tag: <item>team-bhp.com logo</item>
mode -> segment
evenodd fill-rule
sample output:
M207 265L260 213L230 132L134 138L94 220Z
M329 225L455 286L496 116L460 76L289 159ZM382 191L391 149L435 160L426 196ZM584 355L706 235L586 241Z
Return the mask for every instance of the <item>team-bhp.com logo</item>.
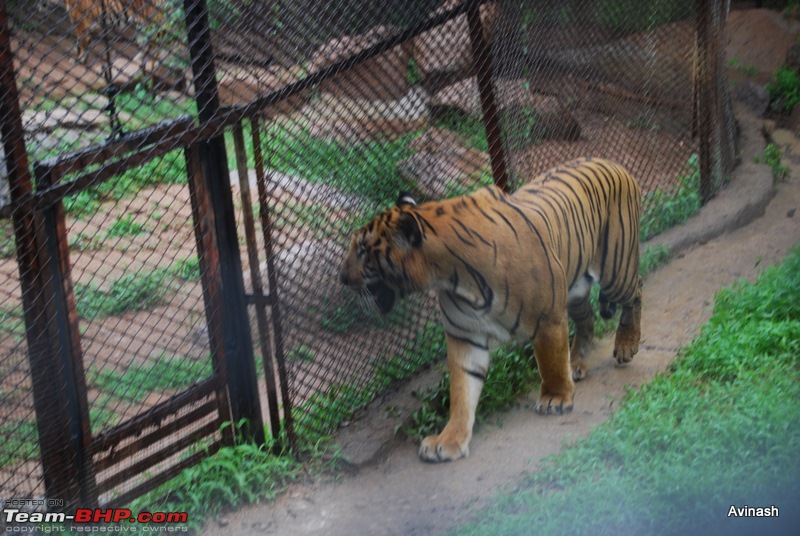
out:
M27 512L17 508L4 508L3 515L6 532L31 532L31 530L16 530L28 524L42 523L47 524L69 524L81 532L81 525L86 524L86 531L94 532L94 525L104 523L117 524L123 527L127 525L131 532L138 530L144 532L173 532L185 530L188 517L187 512L141 512L134 514L130 509L120 508L116 509L88 508L78 508L73 515L60 512Z

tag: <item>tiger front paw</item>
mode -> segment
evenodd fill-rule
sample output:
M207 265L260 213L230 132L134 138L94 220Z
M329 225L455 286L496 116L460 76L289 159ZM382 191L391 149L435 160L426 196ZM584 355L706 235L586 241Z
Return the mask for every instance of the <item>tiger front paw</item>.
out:
M461 442L454 440L447 440L444 432L439 435L426 437L422 442L419 449L419 456L423 461L435 463L452 461L469 455L469 438Z
M535 409L536 412L543 415L554 414L560 415L566 413L571 413L573 408L572 396L568 396L551 394L541 394Z

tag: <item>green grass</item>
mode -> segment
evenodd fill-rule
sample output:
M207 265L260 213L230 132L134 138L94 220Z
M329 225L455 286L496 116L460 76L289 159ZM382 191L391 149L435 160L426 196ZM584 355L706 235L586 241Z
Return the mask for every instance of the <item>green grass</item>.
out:
M26 329L24 318L24 312L21 305L17 305L10 308L5 304L0 307L0 335L4 337L13 336L15 341L21 340L25 337Z
M762 155L755 155L755 163L762 163L768 165L772 172L773 178L777 181L783 181L789 176L791 171L789 167L782 163L782 155L779 147L773 143L768 143L764 149Z
M89 320L104 316L117 315L127 312L147 310L161 303L167 295L174 291L176 279L190 281L199 278L199 265L196 257L177 261L168 267L156 269L150 272L133 273L127 274L108 284L108 291L94 284L75 283L74 291L79 317Z
M187 180L185 164L185 160L180 152L172 152L162 158L157 158L147 162L138 167L122 173L96 186L90 187L75 194L64 198L64 206L68 215L77 218L85 218L91 216L99 210L101 203L108 201L116 201L136 195L141 189L154 187L161 184L186 184Z
M139 236L137 235L145 234L150 232L144 224L134 221L134 217L132 213L124 217L119 216L115 219L114 223L106 229L105 236L107 238L117 238Z
M33 420L9 420L0 426L0 433L5 439L0 449L0 467L4 467L11 464L38 458L39 454L38 431L36 424Z
M664 245L658 246L649 246L644 249L640 256L640 273L645 277L653 272L658 268L669 262L670 258L671 258L668 246Z
M435 119L433 122L434 127L450 130L458 134L463 140L466 146L484 152L488 152L488 143L482 119L474 116L452 112Z
M730 57L727 63L728 67L729 67L748 77L755 77L758 73L757 67L753 64L746 64L740 60L736 57Z
M504 113L500 115L501 135L501 141L506 149L512 151L519 151L539 141L545 133L542 127L540 115L533 109L529 108L521 108L508 113ZM482 118L453 111L442 115L434 119L433 123L435 127L446 129L456 133L462 138L466 146L484 152L488 152L488 142Z
M685 221L699 210L701 205L701 199L699 191L700 180L699 163L699 158L696 154L691 156L687 162L685 173L678 178L678 188L671 190L664 190L659 187L655 191L647 193L643 197L640 233L640 240L644 241L668 229Z
M770 105L772 109L785 114L789 114L797 103L800 102L800 75L793 69L785 66L778 69L772 79L766 84L766 89L770 99Z
M768 506L775 503L785 515L793 512L800 489L800 462L797 455L800 431L800 323L800 249L794 249L781 266L766 269L755 284L741 282L717 293L713 316L703 328L699 337L685 348L669 370L638 391L630 391L613 417L584 439L547 461L542 468L511 494L503 494L472 523L453 532L460 534L521 534L533 527L540 533L599 534L687 534L722 533L742 529L745 521L726 519L730 505ZM750 533L771 533L767 519L750 526Z
M302 343L290 349L287 355L288 362L301 363L313 363L317 352L307 345Z
M129 132L141 129L169 119L176 119L182 116L196 117L197 113L196 105L193 99L189 98L176 99L171 96L163 94L163 96L154 95L144 84L139 84L133 91L121 93L117 96L115 101L118 110L124 114L126 121L123 125L124 131Z
M137 403L144 401L151 392L178 391L206 378L212 374L211 358L198 361L183 357L176 357L165 355L161 355L148 359L142 366L132 365L123 371L101 368L89 367L88 383L114 399Z
M400 191L408 190L412 187L401 179L395 164L413 153L406 145L417 134L409 134L393 139L376 139L364 142L342 143L316 138L304 129L288 129L282 126L271 126L263 135L267 160L265 164L268 168L315 183L327 184L347 192L366 196L381 205L394 201Z
M444 355L444 335L441 325L437 323L430 323L421 329L415 338L408 341L405 348L396 354L370 362L372 373L367 381L358 386L356 379L344 383L331 385L327 390L313 393L310 398L295 409L295 431L298 445L302 450L330 439L329 435L342 421L351 417L354 412L364 407L372 401L376 395L383 391L392 383L413 374Z
M176 477L143 496L134 500L130 507L134 511L157 511L188 512L188 529L199 530L205 521L219 518L220 514L240 506L273 499L285 490L288 485L300 476L301 468L289 455L276 456L272 451L272 443L261 447L239 439L235 445L222 448L212 456L206 458L198 464L183 471Z

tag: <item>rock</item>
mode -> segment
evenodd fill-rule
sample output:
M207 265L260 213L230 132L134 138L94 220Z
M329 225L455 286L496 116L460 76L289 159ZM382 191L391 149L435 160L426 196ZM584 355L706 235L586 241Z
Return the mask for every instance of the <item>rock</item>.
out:
M800 105L795 105L790 114L786 122L786 128L790 130L796 134L796 135L800 135Z
M573 141L579 138L581 130L579 124L567 107L556 97L532 92L525 80L497 78L494 82L495 93L500 120L505 134L517 138L524 137L528 140L517 139L511 140L519 148L541 139L556 139ZM439 91L430 101L432 115L438 117L446 116L454 111L459 113L481 118L482 112L477 82L474 77L453 84Z
M390 138L422 129L429 123L428 94L418 85L399 99L388 101L375 101L325 94L299 111L297 118L297 124L309 125L311 136L347 143L360 142L378 137Z
M766 112L770 102L769 96L764 86L753 81L743 81L735 85L731 88L730 93L732 99L743 103L753 112L758 116L762 116Z
M732 10L729 15L726 32L728 39L726 50L728 60L735 58L742 64L755 66L758 72L768 77L772 76L776 70L780 68L786 56L786 52L795 42L800 32L800 25L795 21L790 21L784 18L779 12L768 9L754 9L752 10Z
M554 72L575 72L612 91L620 91L642 97L653 104L676 107L689 106L682 98L688 99L691 86L691 58L694 39L694 26L686 21L666 24L645 32L640 32L612 42L569 48L556 48L552 50L537 50L547 61L552 63Z
M304 76L302 69L296 66L289 68L275 66L267 69L256 67L229 66L223 72L218 83L220 101L225 106L231 106L245 104L282 88L298 80ZM271 118L279 114L288 114L302 107L307 101L309 90L305 90L291 97L264 111L262 115Z
M490 161L487 153L466 147L458 135L446 129L432 128L410 143L408 147L418 152L398 163L398 171L404 180L414 183L419 191L424 197L437 199L468 192L480 184L490 173Z
M434 89L441 86L441 81L448 83L468 77L472 70L472 44L470 40L466 15L462 15L445 24L422 34L411 42L409 52L414 60L425 85ZM481 6L480 11L485 41L491 42L494 32L498 11L497 3L489 3ZM431 14L434 16L454 8L461 0L447 0Z
M407 78L410 57L405 47L397 46L321 83L318 89L324 93L330 93L338 97L347 97L374 101L378 100L385 101L398 99L407 93L410 86ZM362 51L395 33L396 29L386 26L378 26L361 35L339 37L330 41L318 49L311 59L309 68L312 73L321 70Z
M788 67L800 73L800 43L794 42L789 48L786 53L786 57L784 63Z
M55 108L45 111L38 111L34 109L23 109L23 126L27 132L51 132L57 128L78 129L101 128L108 125L109 119L106 113L97 109L81 110L77 108Z

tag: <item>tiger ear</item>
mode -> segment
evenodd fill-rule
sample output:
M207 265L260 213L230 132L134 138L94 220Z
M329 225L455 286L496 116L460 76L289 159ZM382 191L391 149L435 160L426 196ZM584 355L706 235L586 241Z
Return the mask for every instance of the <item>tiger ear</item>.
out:
M400 207L405 205L415 207L417 206L417 201L411 193L407 192L401 192L396 202L396 206Z
M398 245L404 246L410 248L417 248L421 246L422 242L422 232L416 219L409 212L400 212L396 228L396 234L395 238Z

